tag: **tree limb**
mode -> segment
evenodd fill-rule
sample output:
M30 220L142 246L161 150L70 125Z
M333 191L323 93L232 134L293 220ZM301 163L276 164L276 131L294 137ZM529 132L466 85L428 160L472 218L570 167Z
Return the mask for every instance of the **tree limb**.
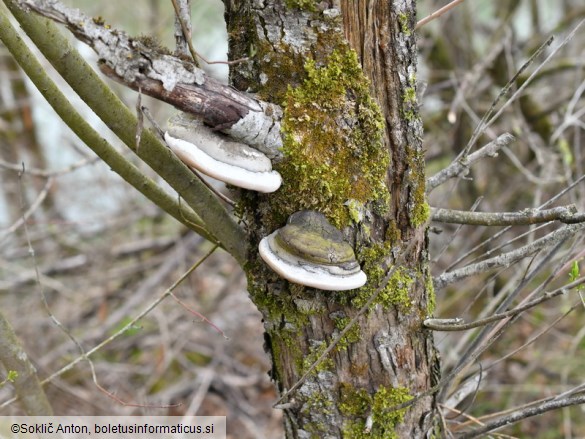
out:
M585 221L585 213L577 213L577 209L575 205L571 205L552 208L547 210L527 209L517 212L486 212L466 211L438 208L431 208L432 220L438 222L471 225L498 226L525 225L529 225L557 220L567 224L573 224Z
M58 87L48 76L36 58L19 36L5 15L0 13L0 38L12 54L18 63L48 102L62 119L84 143L88 145L108 166L155 204L179 221L191 228L196 228L198 232L208 240L215 241L215 238L205 231L204 225L200 218L189 208L180 206L176 199L172 197L163 190L105 140L90 126L61 92ZM1 238L6 231L0 234Z
M523 305L507 311L495 314L491 316L472 322L467 323L458 318L452 319L438 319L432 318L426 319L423 323L426 328L436 331L460 331L467 330L486 325L493 322L517 315L557 296L566 294L571 289L577 287L585 283L585 278L580 278L574 282L550 292L547 292L538 298L528 302Z
M172 186L202 220L206 228L239 263L243 264L246 259L245 235L243 231L211 191L167 148L148 130L144 130L139 148L135 147L136 118L131 112L99 77L51 22L26 12L18 7L15 0L3 0L29 37L62 76L84 101L125 144L129 147L155 171Z
M27 7L52 20L66 25L77 38L92 47L99 57L99 66L103 73L129 87L166 102L181 110L198 116L210 127L221 130L235 139L257 148L272 158L280 156L279 148L283 145L280 134L280 119L283 111L278 106L257 100L207 76L205 72L191 63L170 54L156 43L148 39L133 39L121 31L112 29L98 21L86 16L78 10L69 8L55 0L17 0L21 6Z

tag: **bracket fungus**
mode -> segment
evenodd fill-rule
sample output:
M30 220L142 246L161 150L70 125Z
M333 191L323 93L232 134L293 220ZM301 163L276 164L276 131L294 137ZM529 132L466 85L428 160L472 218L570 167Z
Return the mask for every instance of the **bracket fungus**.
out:
M168 121L167 131L164 136L166 142L171 149L186 165L199 171L206 175L235 186L264 193L274 192L281 186L282 179L279 173L272 170L272 165L270 159L260 151L242 143L232 141L226 136L214 131L206 126L199 120L185 113L179 113Z
M364 285L367 280L366 274L361 270L351 246L345 241L341 232L330 224L322 213L311 211L300 211L290 216L286 225L261 240L259 247L260 256L272 269L282 277L292 282L324 290L340 291L358 288Z

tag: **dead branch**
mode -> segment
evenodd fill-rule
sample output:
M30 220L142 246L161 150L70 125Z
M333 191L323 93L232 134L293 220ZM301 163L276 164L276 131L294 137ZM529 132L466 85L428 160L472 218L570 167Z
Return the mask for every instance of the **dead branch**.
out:
M471 225L496 226L529 225L553 221L558 221L568 224L573 224L585 221L585 213L577 213L577 209L575 205L571 205L552 208L547 210L527 209L517 212L486 212L464 211L440 208L431 208L432 220L438 222Z
M193 64L171 54L155 42L148 39L135 39L118 30L113 29L98 20L85 16L81 11L67 7L56 0L18 0L21 7L30 8L41 15L66 26L80 40L92 47L99 57L99 67L107 76L133 89L166 102L181 110L201 117L205 124L213 128L218 129L236 139L259 149L272 158L280 156L279 148L283 145L280 135L280 120L282 113L280 107L253 98L215 80Z

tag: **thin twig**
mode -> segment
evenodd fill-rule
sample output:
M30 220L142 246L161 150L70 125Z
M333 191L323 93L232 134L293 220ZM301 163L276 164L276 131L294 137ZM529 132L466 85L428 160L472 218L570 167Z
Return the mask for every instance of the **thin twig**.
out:
M59 169L54 170L50 170L34 168L27 168L26 173L30 175L44 178L55 177L70 173L82 167L95 163L101 159L98 157L92 157L90 158L82 159L77 162ZM0 159L0 168L16 172L22 172L22 164L10 163Z
M155 300L134 318L113 334L91 349L76 358L40 382L43 386L71 369L80 362L84 360L90 361L89 357L122 335L129 330L135 327L136 323L146 316L153 310L163 301L172 294L173 291L217 249L219 245L215 244L212 249L201 258L181 276L158 298ZM0 404L0 409L14 402L18 398L13 398Z
M230 61L210 61L208 60L194 49L191 36L192 36L191 27L188 23L185 22L181 13L179 5L177 4L177 0L171 0L172 3L175 10L175 16L180 25L183 35L184 40L188 47L191 56L196 66L199 66L197 59L200 59L209 65L214 64L219 64L232 65L246 61L250 59L247 57Z
M440 260L441 257L448 249L455 240L458 234L460 233L464 226L460 224L456 228L450 235L449 239L431 261L431 263L435 263ZM470 207L469 211L475 211L483 199L483 196L479 196L474 202L472 206ZM454 266L453 264L444 270L449 271Z
M492 345L499 339L506 329L510 327L519 317L516 315L494 324L483 327L463 353L459 357L458 361L449 377L442 380L443 386L438 397L439 400L444 400L450 384L456 376L478 358ZM520 293L547 265L556 253L561 249L568 237L565 237L557 242L555 246L539 261L535 268L526 274L514 290L505 297L496 309L496 313L502 312L507 309ZM549 276L532 294L536 294L543 289L553 278Z
M175 13L175 18L179 24L182 32L182 41L177 41L177 49L181 55L185 55L183 52L183 44L186 44L191 55L192 59L196 66L198 66L197 59L197 53L194 48L192 42L192 30L190 21L189 0L185 0L181 1L181 5L178 4L177 0L171 0ZM180 10L182 5L184 11ZM187 21L183 18L189 19L189 21Z
M30 238L26 221L24 221L24 230L29 251L33 262L40 298L47 314L54 324L73 342L89 365L94 383L100 390L113 399L126 406L145 407L155 407L150 405L128 403L123 401L104 388L99 384L93 362L87 355L82 345L71 332L60 321L53 313L48 303L43 284L41 281L39 267L37 263L34 249ZM23 189L21 184L20 190L21 192L21 200L23 196ZM166 406L158 408L168 408ZM44 385L44 381L40 383Z
M538 339L542 336L547 333L554 328L557 324L571 313L577 308L582 306L581 302L573 305L567 310L558 317L551 323L534 335L527 341L517 348L508 353L502 357L494 361L484 368L487 370L494 367L498 364L506 360L514 355L532 344Z
M505 233L512 227L508 226L498 232L492 236L489 237L481 243L475 246L459 257L447 267L446 271L450 270L479 249L494 241ZM556 201L578 185L580 183L585 180L585 175L583 175L564 189L538 207L538 209L543 209ZM531 232L530 231L515 237L511 240L506 241L503 245L488 250L483 256L488 256L506 246L508 246L518 239L520 239ZM480 257L478 257L469 261L472 262ZM531 230L536 232L536 229ZM545 225L539 227L545 227Z
M0 38L35 85L62 119L75 133L84 142L117 173L155 204L180 221L185 217L192 223L203 225L203 220L190 208L180 213L176 201L122 154L99 135L77 111L47 74L41 64L22 40L4 13L0 11ZM74 89L98 116L103 119L128 146L134 148L134 137L132 133L136 125L136 120L128 109L100 79L94 71L53 24L40 19L33 14L24 12L12 1L4 1L27 34ZM176 192L183 194L194 203L192 192L200 194L199 189L185 184L191 176L186 168L175 170L171 173L162 169L159 155L157 161L144 157L145 161L174 187L183 187ZM148 131L143 134L141 153L151 149L165 150ZM69 54L66 58L56 54L51 51L62 53L56 47ZM78 79L83 77L85 86L80 88ZM211 233L206 233L204 237L213 239ZM234 243L241 240L234 236ZM228 245L224 236L223 245Z
M486 157L497 157L499 150L514 141L515 137L508 133L504 133L494 140L481 148L477 151L454 161L450 165L431 177L427 179L426 186L427 194L440 185L449 179L459 176L465 176L469 171L469 167L477 161Z
M490 107L478 123L471 137L466 146L461 152L456 160L467 155L475 143L484 132L515 99L528 85L534 76L548 61L551 58L552 54L548 57L536 68L534 72L501 107L494 117L492 116L499 101L508 91L512 86L519 72L524 71L542 52L547 47L552 43L553 37L550 37L547 41L540 46L525 63L521 66L516 75L510 80L506 84L501 90L497 97L493 101ZM554 54L568 40L566 40L552 53Z
M424 18L417 22L415 29L416 30L431 21L439 17L455 7L456 6L465 0L454 0L448 4Z
M229 338L221 329L202 314L188 306L186 303L181 300L171 291L171 297L179 304L190 313L201 319L212 327L227 340L229 340Z
M436 385L429 389L418 394L408 401L385 409L386 412L392 412L406 408L411 406L424 397L435 394L443 389L470 363L476 359L485 352L491 344L497 340L504 330L515 321L516 316L510 318L497 332L491 336L490 343L479 347L483 337L490 328L484 328L462 356L461 359L451 372L442 378ZM514 292L509 295L509 299L513 299L534 276L541 271L543 267L549 260L560 248L564 241L562 239L556 246L539 264L532 272L527 275ZM510 305L506 299L504 306Z
M492 116L495 106L503 93L498 96L490 108L479 123L466 147L459 156L465 156L481 135L491 124L495 122L507 107L511 105L537 75L542 68L555 56L557 52L569 42L574 36L579 28L585 23L585 18L577 24L569 34L558 46L554 48L544 61L540 65L536 67L532 74L528 77L509 99L505 102L499 110ZM519 69L522 71L537 58L547 46L551 44L553 36L540 46L524 65ZM510 80L504 89L509 89L512 83Z
M158 135L161 141L164 140L164 130L159 126L157 122L152 115L149 109L145 106L141 106L140 108L140 112L147 118Z
M54 182L54 177L49 177L46 182L45 185L35 200L23 215L13 224L7 228L0 231L0 241L12 234L22 226L25 225L28 220L34 213L39 207L46 198ZM24 172L24 162L21 168L21 177Z
M189 168L206 187L211 191L219 198L230 206L235 207L237 203L223 193L212 184L206 180L196 168L188 166Z

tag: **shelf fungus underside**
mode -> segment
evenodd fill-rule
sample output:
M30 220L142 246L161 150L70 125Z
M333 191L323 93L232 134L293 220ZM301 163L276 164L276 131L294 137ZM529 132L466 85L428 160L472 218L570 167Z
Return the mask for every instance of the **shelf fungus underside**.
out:
M282 277L292 282L324 290L340 291L358 288L364 285L367 280L365 273L361 270L351 246L344 240L341 232L331 225L321 213L310 211L302 211L294 214L289 218L287 225L261 240L259 247L260 254L264 261L277 273Z
M209 176L229 184L246 189L267 193L276 191L282 183L282 179L279 173L272 170L271 160L263 153L242 143L229 140L227 136L213 131L198 120L183 113L179 113L168 121L168 130L165 134L165 140L173 152L187 165Z

